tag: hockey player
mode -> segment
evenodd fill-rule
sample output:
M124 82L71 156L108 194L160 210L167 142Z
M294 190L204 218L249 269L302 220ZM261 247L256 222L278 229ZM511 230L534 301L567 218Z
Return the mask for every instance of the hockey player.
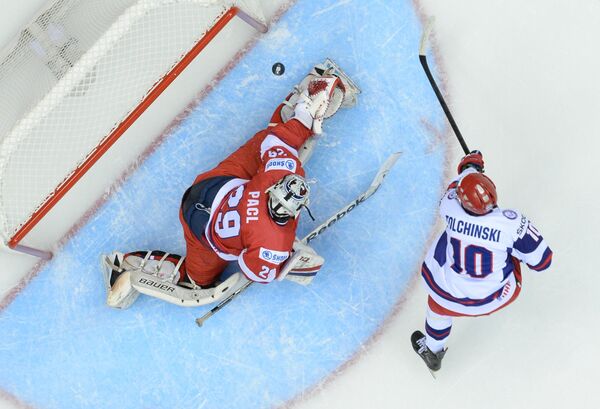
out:
M445 230L429 250L423 263L421 273L429 295L424 334L416 330L411 337L412 346L425 362L431 371L439 370L446 350L445 345L451 330L452 317L489 315L513 302L518 297L521 287L521 262L525 262L531 270L539 272L548 268L552 260L552 252L542 236L529 219L516 210L502 209L497 206L497 196L495 184L484 173L484 161L480 151L473 151L461 159L458 168L459 178L451 183L440 204L440 213L446 224Z
M309 202L309 186L306 181L302 162L312 149L307 149L314 133L321 133L322 121L333 115L344 102L351 107L342 79L316 66L275 111L267 128L255 134L252 138L213 169L199 175L183 195L179 214L186 243L186 257L158 251L141 251L125 254L116 252L102 259L108 293L107 305L118 308L128 308L141 292L181 305L192 306L215 301L237 284L249 280L261 283L269 283L277 277L293 251L302 251L312 257L312 273L316 273L324 260L309 247L294 239L299 215ZM244 276L220 284L220 276L229 263L236 260Z

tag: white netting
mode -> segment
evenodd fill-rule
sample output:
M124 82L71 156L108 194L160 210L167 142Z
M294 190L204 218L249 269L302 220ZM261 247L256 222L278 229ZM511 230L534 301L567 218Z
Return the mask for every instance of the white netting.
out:
M3 236L8 239L54 191L123 120L134 109L160 79L173 67L234 3L253 17L265 22L254 0L240 2L221 0L58 0L26 27L9 47L0 52L0 178L0 228Z

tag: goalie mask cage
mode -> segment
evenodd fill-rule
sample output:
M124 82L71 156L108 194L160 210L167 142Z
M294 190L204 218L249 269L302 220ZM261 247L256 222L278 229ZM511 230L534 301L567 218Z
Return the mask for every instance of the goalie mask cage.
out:
M227 24L237 16L263 33L268 29L257 0L236 1L215 0L58 0L45 8L0 54L0 197L0 232L8 247L44 258L52 257L50 252L31 248L19 243L147 108Z

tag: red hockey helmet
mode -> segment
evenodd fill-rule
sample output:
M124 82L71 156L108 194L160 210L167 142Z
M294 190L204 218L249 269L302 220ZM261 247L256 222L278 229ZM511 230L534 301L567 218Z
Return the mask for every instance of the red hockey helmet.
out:
M457 189L457 197L463 208L470 213L477 215L483 215L489 213L497 204L497 194L495 185L488 177L481 173L470 173L462 178L458 184Z

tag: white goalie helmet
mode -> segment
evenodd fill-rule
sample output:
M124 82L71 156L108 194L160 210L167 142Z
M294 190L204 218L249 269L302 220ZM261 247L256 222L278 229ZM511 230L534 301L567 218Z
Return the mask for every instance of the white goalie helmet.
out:
M296 174L289 174L280 180L266 191L269 195L268 205L269 211L274 220L279 223L285 223L291 217L296 218L303 207L307 207L309 203L309 195L310 191L309 186L305 179L301 176Z

